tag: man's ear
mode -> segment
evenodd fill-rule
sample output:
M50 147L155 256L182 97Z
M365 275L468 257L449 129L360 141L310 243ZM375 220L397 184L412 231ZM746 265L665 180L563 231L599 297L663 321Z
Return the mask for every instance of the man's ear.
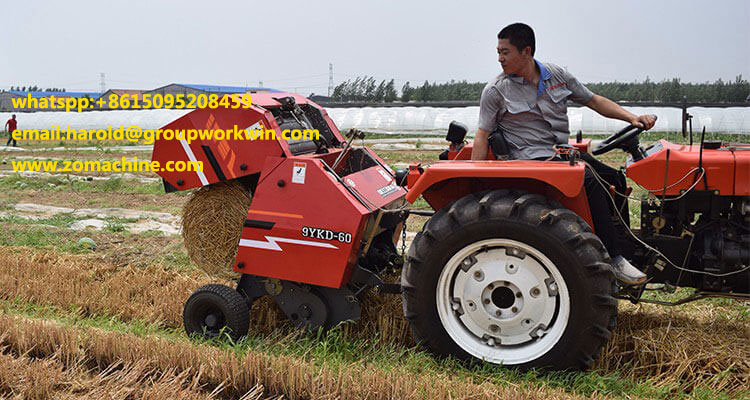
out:
M532 57L532 50L530 46L528 46L524 48L522 52L524 56L527 56Z

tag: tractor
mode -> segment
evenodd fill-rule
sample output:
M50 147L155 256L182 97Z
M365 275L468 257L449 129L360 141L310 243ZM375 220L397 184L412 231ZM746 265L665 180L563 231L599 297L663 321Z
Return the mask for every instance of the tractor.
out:
M640 129L630 126L595 144L579 135L557 149L562 161L505 160L488 151L487 160L470 161L472 145L465 142L466 126L451 122L446 138L450 147L431 165L410 164L408 170L394 171L369 148L352 146L361 133L353 131L345 138L321 106L297 94L257 93L244 108L197 109L167 125L164 129L274 129L316 129L321 136L313 140L195 140L156 140L153 160L203 161L204 171L161 172L166 192L187 190L229 181L240 182L252 197L233 266L238 278L236 287L212 284L197 289L186 301L183 317L186 333L207 338L227 334L236 339L248 333L250 308L260 297L270 297L297 328L325 329L360 317L362 294L375 288L382 295L399 294L416 342L437 355L526 369L539 367L560 370L590 368L615 328L618 299L640 302L657 302L641 296L651 288L695 287L695 293L670 305L710 297L750 298L750 145L701 140L698 144L680 145L661 140L644 148L639 141ZM594 231L583 182L587 164L580 159L582 152L600 155L619 148L630 154L620 180L626 176L651 194L640 201L641 229L630 229L628 202L631 190L597 177L610 195L612 216L616 220L626 257L650 277L646 285L622 287L616 282L607 252ZM396 245L410 214L430 217L404 254L400 254ZM402 269L399 284L385 282L382 271L394 267ZM433 210L419 210L408 207L422 197Z

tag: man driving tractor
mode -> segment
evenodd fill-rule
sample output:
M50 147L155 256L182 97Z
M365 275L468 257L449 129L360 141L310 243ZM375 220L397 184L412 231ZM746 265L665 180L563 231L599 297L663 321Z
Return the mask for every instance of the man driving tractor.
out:
M647 130L652 128L656 119L653 115L635 115L607 98L594 94L566 70L553 64L540 62L535 59L535 36L531 27L522 23L513 23L499 31L497 51L503 73L488 82L482 92L478 128L474 141L472 160L485 160L488 153L489 142L493 141L493 152L497 153L496 144L510 159L539 160L554 160L556 156L555 144L568 144L569 129L566 104L569 99L588 107L605 117L618 119ZM587 168L584 183L594 226L611 258L616 278L622 283L628 285L643 284L647 279L646 275L624 258L619 247L606 193ZM612 169L583 153L582 158L598 171Z

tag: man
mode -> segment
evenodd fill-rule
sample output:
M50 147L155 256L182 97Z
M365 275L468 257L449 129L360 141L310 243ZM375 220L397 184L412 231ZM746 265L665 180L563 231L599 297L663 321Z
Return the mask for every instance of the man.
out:
M13 143L13 147L17 147L17 145L16 141L13 137L13 133L17 128L17 123L16 116L14 113L11 118L6 122L5 127L5 129L6 127L9 134L9 138L7 143L6 144L6 148L9 144L10 146L11 140Z
M605 97L594 94L567 71L553 64L539 62L533 58L535 51L535 38L533 30L527 24L515 23L502 29L498 35L497 53L504 72L488 83L483 90L480 103L479 128L475 137L472 154L472 160L485 160L488 150L488 137L498 128L508 145L509 156L514 159L545 160L556 156L554 144L567 144L569 133L567 113L567 99L587 106L605 117L620 119L641 128L650 129L655 124L655 117L648 115L636 116ZM609 208L607 195L590 172L586 169L585 186L595 228L612 259L616 277L624 284L640 284L646 282L646 275L629 263L621 254Z

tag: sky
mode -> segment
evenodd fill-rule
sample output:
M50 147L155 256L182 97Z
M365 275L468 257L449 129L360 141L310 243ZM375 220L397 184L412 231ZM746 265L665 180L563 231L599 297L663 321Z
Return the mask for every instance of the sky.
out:
M565 67L583 82L660 80L678 78L687 83L734 79L738 74L750 79L750 0L625 1L471 1L411 0L367 2L351 1L211 1L121 0L105 1L3 1L0 44L0 90L16 86L64 87L69 91L100 91L100 73L104 73L106 88L149 89L171 83L262 86L308 94L327 94L330 62L333 66L334 84L366 74L379 80L394 78L398 89L408 80L414 86L423 83L456 80L486 82L501 71L496 56L497 33L504 25L523 21L535 29L537 45L536 58Z

